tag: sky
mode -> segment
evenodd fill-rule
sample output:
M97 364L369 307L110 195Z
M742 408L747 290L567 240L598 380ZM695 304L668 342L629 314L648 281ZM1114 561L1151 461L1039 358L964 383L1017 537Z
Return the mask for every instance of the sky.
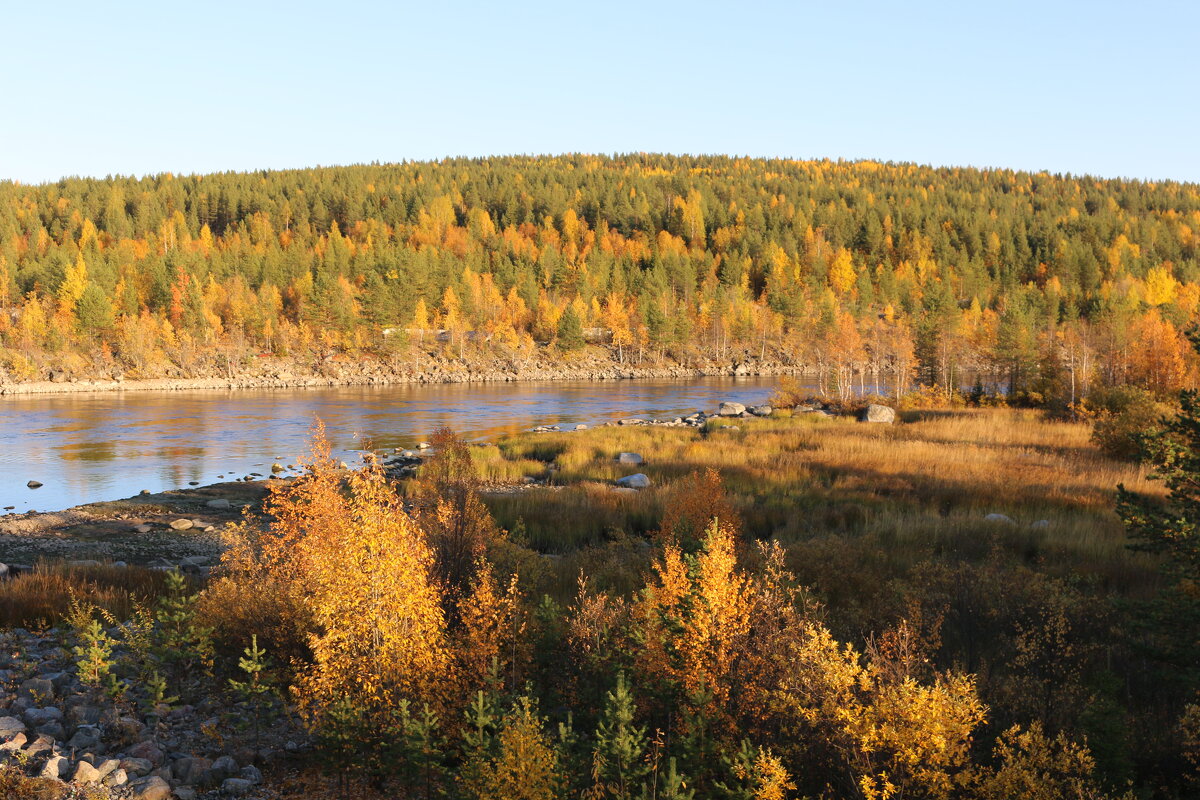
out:
M655 152L896 161L1200 182L1200 2L869 2L862 0L811 2L385 2L244 2L169 3L0 0L0 177L33 184L72 175L191 173L509 154Z

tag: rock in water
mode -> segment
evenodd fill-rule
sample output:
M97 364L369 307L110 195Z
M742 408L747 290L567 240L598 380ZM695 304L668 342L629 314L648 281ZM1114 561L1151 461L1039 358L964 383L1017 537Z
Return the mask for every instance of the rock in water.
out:
M619 479L615 482L617 486L624 488L643 489L649 487L651 483L650 479L645 474L637 473Z
M895 410L889 407L877 404L870 404L861 415L860 421L871 423L881 423L890 424L894 422L895 418Z
M36 480L31 480L27 482L27 487L31 489L36 489L42 487L44 484Z
M717 412L719 416L739 416L745 413L746 409L745 405L737 402L726 401L721 403Z

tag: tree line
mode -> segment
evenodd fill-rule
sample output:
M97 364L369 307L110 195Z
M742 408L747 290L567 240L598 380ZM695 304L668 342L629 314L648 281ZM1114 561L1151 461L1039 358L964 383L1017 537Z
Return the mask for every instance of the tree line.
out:
M1196 185L903 164L629 154L620 156L513 157L204 175L67 180L35 186L0 182L0 367L11 380L31 380L53 363L83 374L196 375L272 357L353 352L391 358L410 349L442 349L459 358L480 352L520 361L549 343L567 352L584 346L583 329L603 329L602 343L617 361L680 362L767 358L813 369L835 393L867 381L900 392L911 383L957 388L968 373L1010 391L1072 403L1096 381L1170 393L1192 382L1195 364L1182 333L1200 309L1200 192Z

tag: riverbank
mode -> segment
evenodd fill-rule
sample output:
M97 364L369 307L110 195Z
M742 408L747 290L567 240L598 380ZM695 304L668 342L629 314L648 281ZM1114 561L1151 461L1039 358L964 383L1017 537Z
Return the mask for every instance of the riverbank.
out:
M695 364L656 364L632 365L591 350L564 362L558 354L516 365L510 359L486 357L464 359L424 354L415 358L384 360L341 355L312 362L273 359L253 362L232 374L144 378L102 378L73 376L61 370L48 370L46 380L0 383L0 396L117 392L313 388L431 384L572 381L611 381L639 379L722 377L767 377L804 374L805 368L777 360L748 358L740 360L712 361Z

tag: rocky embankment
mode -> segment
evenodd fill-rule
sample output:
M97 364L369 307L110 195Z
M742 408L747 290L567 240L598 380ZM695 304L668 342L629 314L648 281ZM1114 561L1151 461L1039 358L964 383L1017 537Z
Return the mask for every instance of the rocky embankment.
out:
M96 800L156 800L262 796L263 770L306 748L302 733L269 708L246 708L217 695L194 706L146 702L145 698L125 696L117 699L82 684L74 658L67 648L71 634L54 628L41 635L17 628L0 634L0 685L16 688L0 692L0 766L13 768L49 784L68 784L73 791L68 797ZM254 714L271 717L275 722L250 737Z
M377 358L341 356L323 358L313 362L282 359L265 359L216 374L178 375L148 378L130 378L120 374L99 376L49 369L41 379L17 382L0 377L0 395L19 395L125 391L165 391L291 388L405 384L540 381L601 381L647 378L688 378L722 376L770 376L799 374L803 369L781 361L750 359L699 362L695 364L628 364L601 354L587 354L565 363L559 358L544 357L517 362L510 359L487 357L460 359L440 355L409 359L382 360Z

